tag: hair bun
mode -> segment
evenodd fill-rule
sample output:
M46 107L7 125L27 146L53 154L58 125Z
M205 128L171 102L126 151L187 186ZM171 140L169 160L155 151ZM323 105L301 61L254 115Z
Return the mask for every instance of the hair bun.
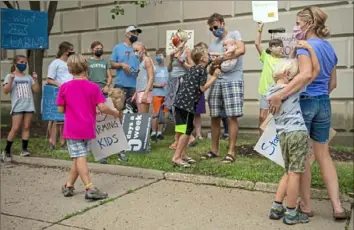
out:
M320 25L316 30L316 34L321 38L326 38L330 36L330 29L325 25Z

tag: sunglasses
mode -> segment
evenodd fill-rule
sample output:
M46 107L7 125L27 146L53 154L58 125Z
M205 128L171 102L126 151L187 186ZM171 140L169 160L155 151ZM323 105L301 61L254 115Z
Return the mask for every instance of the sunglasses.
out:
M214 27L210 27L209 30L212 32L218 30L220 28L217 26L212 26Z

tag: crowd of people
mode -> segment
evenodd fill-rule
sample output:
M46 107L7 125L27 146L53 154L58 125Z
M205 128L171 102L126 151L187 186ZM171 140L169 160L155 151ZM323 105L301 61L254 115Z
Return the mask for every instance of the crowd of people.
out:
M148 113L152 104L153 120L151 138L154 141L162 140L164 127L159 122L160 114L168 113L175 126L175 140L169 147L174 153L171 160L174 166L188 168L197 161L188 155L188 147L193 147L199 139L203 138L201 132L201 114L206 112L206 102L208 102L211 120L211 150L201 156L202 161L219 157L219 138L228 139L228 150L221 162L232 163L236 160L235 146L238 134L238 118L243 117L244 90L243 57L247 52L240 31L227 29L224 17L214 12L207 21L210 32L216 37L211 44L199 43L192 49L187 47L188 34L182 30L177 30L171 42L175 48L167 60L165 50L157 50L155 61L151 58L144 44L138 38L143 31L133 26L127 27L125 41L115 46L109 61L102 59L104 45L98 41L91 43L92 57L86 59L80 54L75 54L73 45L68 42L61 42L56 58L49 66L47 83L59 87L59 94L56 102L60 112L65 113L65 122L53 121L49 123L49 149L56 149L57 127L61 134L60 147L68 149L73 161L68 181L62 188L63 196L74 196L74 183L79 175L86 188L85 199L105 199L108 195L95 187L90 180L86 158L89 151L89 141L95 137L96 106L100 111L122 119L122 111L110 109L104 103L112 88L124 92L116 95L122 95L135 103L139 113ZM303 9L297 13L293 34L298 42L290 58L284 58L284 46L282 40L272 38L267 49L261 47L262 22L258 23L255 45L263 66L259 84L260 104L259 123L263 122L269 113L273 114L277 132L285 164L285 173L281 180L269 214L270 219L282 219L285 224L307 223L313 215L310 199L311 175L308 153L309 140L312 139L312 146L333 207L333 218L338 219L348 218L348 212L342 207L339 197L339 190L337 173L329 153L328 143L331 117L331 108L329 95L336 86L336 73L337 57L331 44L325 40L331 34L325 24L328 16L320 8L312 6ZM6 76L4 83L4 93L11 93L12 113L12 126L3 155L3 161L11 161L11 147L17 132L23 123L22 136L22 156L29 156L28 145L30 125L34 109L32 92L38 92L37 74L26 75L27 58L18 54L13 60L10 74ZM127 155L121 151L117 157L122 161L127 161ZM116 69L116 77L114 83L109 69ZM223 122L224 132L221 138L221 122ZM287 205L282 204L286 195ZM112 96L114 100L123 100ZM107 163L105 158L100 163ZM299 193L301 200L297 202Z

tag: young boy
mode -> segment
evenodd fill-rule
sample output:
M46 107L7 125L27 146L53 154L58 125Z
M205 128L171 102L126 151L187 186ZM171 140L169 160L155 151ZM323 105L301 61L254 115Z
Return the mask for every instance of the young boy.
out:
M156 53L156 60L157 64L155 67L155 78L153 86L153 102L152 100L153 108L153 114L154 118L153 118L151 138L154 141L165 139L162 134L163 126L161 123L159 126L159 113L167 95L167 84L169 75L167 67L164 64L164 59L166 55L164 50L157 50ZM167 108L164 105L164 113L168 112Z
M195 162L192 158L188 157L186 151L189 139L194 127L193 122L194 118L194 114L196 111L196 106L200 100L200 96L210 87L221 73L220 69L216 69L213 75L209 81L207 81L207 72L206 68L209 62L207 49L196 47L191 53L191 57L195 65L192 66L183 77L183 79L177 92L174 104L175 110L175 131L182 134L179 139L172 161L174 165L185 168L190 167L190 162Z
M304 171L308 152L309 138L307 129L301 111L299 98L301 90L287 98L282 104L279 113L274 115L274 119L285 165L286 172L279 183L275 199L273 202L269 217L276 220L283 218L283 222L290 225L309 222L309 217L296 209L298 195L300 188L300 183L301 175ZM275 68L273 75L276 84L269 88L267 94L267 98L283 88L287 84L298 74L298 64L296 60L291 59L289 60L281 60ZM305 40L298 43L298 48L302 48L306 49L310 52L313 68L313 74L319 71L319 65L317 57L314 51ZM286 195L287 197L287 208L285 209L282 203Z
M96 125L96 105L102 113L118 117L119 115L118 111L108 108L105 104L105 99L98 85L87 80L88 65L88 61L80 54L70 56L67 63L69 71L74 77L74 80L65 83L60 87L56 103L60 112L65 114L65 119L63 135L67 142L69 152L72 159L72 165L68 182L62 188L62 192L65 197L74 196L74 183L79 175L86 188L85 199L94 200L104 199L108 197L107 193L102 192L91 184L87 163L87 157L89 150L89 141L96 138L95 123Z

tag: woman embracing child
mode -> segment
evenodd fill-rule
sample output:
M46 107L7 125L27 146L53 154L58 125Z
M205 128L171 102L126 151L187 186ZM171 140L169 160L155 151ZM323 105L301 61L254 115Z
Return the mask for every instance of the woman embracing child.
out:
M14 140L22 125L22 151L21 156L30 156L31 154L28 150L28 145L30 133L30 129L33 113L35 112L35 108L33 98L33 92L39 92L39 85L37 79L37 74L33 71L32 77L24 72L27 68L27 58L22 55L16 55L13 60L10 72L11 73L6 76L3 84L4 88L3 90L6 95L10 93L11 99L11 104L12 126L7 138L7 142L5 150L2 154L2 160L5 162L9 162L12 160L11 149Z

